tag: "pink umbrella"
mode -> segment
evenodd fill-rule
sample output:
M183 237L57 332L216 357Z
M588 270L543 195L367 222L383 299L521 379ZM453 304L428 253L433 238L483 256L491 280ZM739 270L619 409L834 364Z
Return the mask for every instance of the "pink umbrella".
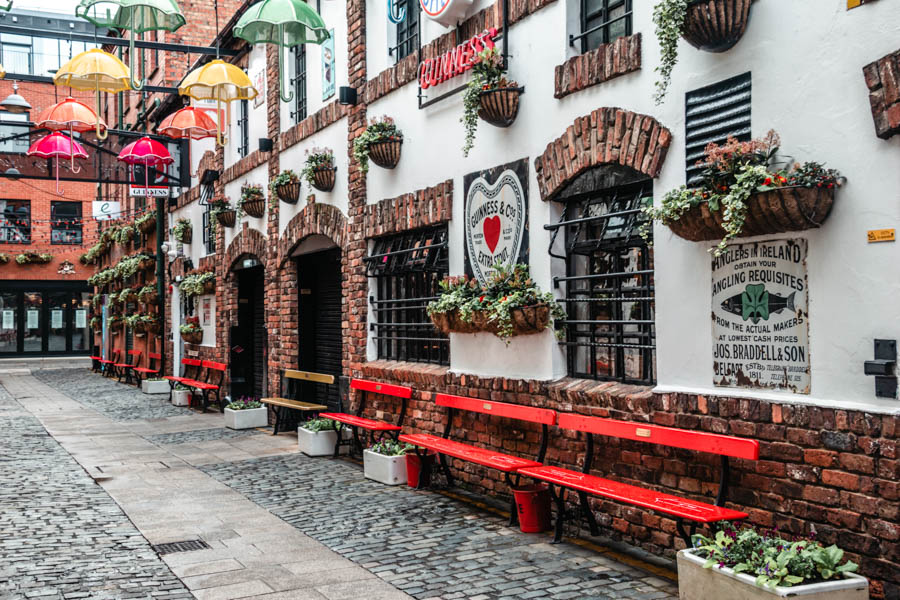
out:
M145 168L145 189L149 190L149 167L155 167L172 164L174 160L165 146L157 141L145 136L129 144L123 148L117 157L117 159L131 165L143 165Z
M67 157L84 159L89 157L84 149L79 143L60 132L56 131L34 142L26 153L29 156L37 156L43 158L56 158L56 174L57 194L62 195L62 191L59 186L59 157Z

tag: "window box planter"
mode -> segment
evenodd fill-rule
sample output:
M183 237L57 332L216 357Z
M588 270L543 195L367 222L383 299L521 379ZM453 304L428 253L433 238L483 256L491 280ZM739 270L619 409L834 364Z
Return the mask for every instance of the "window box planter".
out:
M486 311L474 311L470 322L464 321L456 310L440 313L432 313L431 318L436 327L444 334L455 333L469 333L484 332L498 334L500 329L495 322L490 320ZM550 307L545 303L531 306L515 308L510 311L513 322L513 336L540 333L548 327L550 320Z
M238 430L265 427L268 425L268 409L265 407L251 409L233 410L226 407L224 411L224 419L226 428Z
M688 5L682 33L682 37L690 44L698 49L711 52L724 52L733 47L742 38L747 26L752 0L691 0Z
M707 559L696 556L693 550L687 549L678 552L677 561L679 592L679 600L706 600L716 598L726 598L730 600L764 600L782 597L799 597L811 600L868 600L868 582L865 578L854 573L845 573L845 578L804 585L771 588L756 586L755 577L744 573L734 573L732 569L715 567L708 569L703 568Z
M281 201L288 204L296 204L299 200L301 185L300 181L288 183L275 186L276 194Z
M155 213L150 213L151 216L146 217L138 219L136 223L140 231L145 234L148 234L156 230L156 217Z
M148 257L141 260L140 264L140 268L145 271L154 271L156 268L156 258Z
M164 380L141 380L141 389L144 394L169 394L170 388L168 381Z
M324 192L329 192L333 190L335 184L336 174L336 167L321 167L323 168L318 168L313 171L313 187L318 190Z
M191 400L192 394L191 390L174 390L172 393L172 404L175 406L189 406Z
M203 337L203 331L201 330L191 332L181 332L181 337L183 341L188 343L195 344L201 344Z
M236 222L236 210L232 209L227 210L223 210L216 213L216 218L219 223L225 227L234 227Z
M369 158L372 162L380 167L387 169L392 169L396 167L399 162L401 154L402 140L385 140L387 141L374 142L369 145Z
M326 430L315 432L298 426L298 447L299 451L311 457L324 456L332 456L337 438L337 432L334 430ZM342 433L344 440L349 440L352 436L351 429L343 428ZM340 453L345 454L349 452L349 445L342 445L340 448Z
M830 213L834 198L834 189L798 187L784 187L753 194L747 202L748 210L741 237L806 230L820 227ZM679 219L668 223L668 227L678 236L690 241L703 241L723 239L725 234L722 224L722 211L711 211L706 203L702 203L683 213Z
M388 456L376 453L369 450L364 450L363 454L364 464L364 474L366 478L388 485L401 485L407 483L407 468L405 455L392 456Z
M520 97L525 89L520 87L505 87L480 91L478 116L486 122L497 127L504 128L508 127L515 121L519 109Z

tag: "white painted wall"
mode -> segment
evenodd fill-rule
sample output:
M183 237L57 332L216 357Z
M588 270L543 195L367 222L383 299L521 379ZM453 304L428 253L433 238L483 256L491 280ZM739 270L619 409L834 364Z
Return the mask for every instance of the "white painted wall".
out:
M262 99L259 107L255 106L256 100L248 100L248 137L249 141L248 154L253 152L259 148L259 139L268 137L266 99L266 89L259 89L258 91ZM240 112L239 101L228 103L228 108L226 112L226 122L228 126L225 131L227 142L224 153L225 167L227 168L242 158L238 153L239 130L238 123ZM266 61L266 44L253 45L248 57L248 67L246 71L255 85L255 75L261 70L265 71Z
M236 222L235 227L229 228L224 228L225 234L225 246L226 250L234 239L243 229L243 223L247 222L250 229L255 229L265 236L267 231L266 220L270 209L269 204L270 191L268 185L268 165L264 163L240 178L225 185L225 196L235 209L241 194L241 186L246 185L261 185L266 196L266 211L261 218L255 218L244 213L240 221ZM226 269L231 265L225 265Z

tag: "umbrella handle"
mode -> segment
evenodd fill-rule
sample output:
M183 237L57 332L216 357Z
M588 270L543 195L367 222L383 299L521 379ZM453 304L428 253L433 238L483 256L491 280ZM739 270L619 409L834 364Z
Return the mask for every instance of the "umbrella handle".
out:
M223 112L221 106L220 89L216 87L217 114L216 125L217 123L216 134L216 142L219 147L225 147L227 141L224 135L223 126Z
M73 126L70 122L70 137L73 141L70 147L70 157L71 163L70 170L73 174L77 174L81 172L81 168L76 166L74 160L75 156L74 147L74 135Z
M145 83L143 79L135 80L134 75L134 60L135 56L134 35L134 11L131 12L131 29L129 39L129 78L132 89L139 91L143 89Z
M55 159L56 165L56 191L57 195L62 196L64 191L60 188L59 179L59 158L58 155Z
M279 89L280 98L282 102L289 103L293 100L294 94L293 90L288 90L286 95L284 88L284 78L283 55L286 50L283 45L284 41L284 24L279 24L279 43L277 48L278 54Z
M97 120L95 126L95 130L98 140L103 141L108 138L108 134L105 130L101 130L100 117L100 99L99 80L96 83L96 110Z

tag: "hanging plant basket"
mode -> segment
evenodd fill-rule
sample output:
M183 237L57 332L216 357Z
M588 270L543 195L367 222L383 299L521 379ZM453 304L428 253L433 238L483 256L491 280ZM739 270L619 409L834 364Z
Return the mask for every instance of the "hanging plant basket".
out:
M800 231L820 227L830 213L834 198L834 189L798 187L784 187L754 194L747 201L747 215L740 237L746 237L792 231ZM707 203L702 203L683 213L679 219L668 223L668 227L678 236L690 241L703 241L724 239L726 233L722 226L722 211L711 211Z
M299 199L301 183L298 181L275 186L277 196L281 201L292 205L297 203Z
M120 294L120 301L124 299L124 302L134 302L138 299L136 294L133 290L129 290L124 293L124 298Z
M258 218L264 217L265 209L265 197L244 201L242 205L241 205L244 212L251 217Z
M190 244L192 241L192 228L188 227L181 233L181 237L180 241L185 244Z
M148 257L142 260L140 264L140 268L145 271L151 271L155 270L156 266L156 259Z
M158 302L158 292L151 292L153 293L144 294L139 296L139 300L143 302L148 305L152 305Z
M399 162L401 153L402 140L387 140L385 141L375 142L369 145L369 159L378 166L387 169L392 169L396 167Z
M231 210L226 210L216 213L216 218L219 223L226 227L234 227L236 222L236 210L230 209Z
M203 290L204 294L213 294L215 291L216 283L215 278L211 278L203 283Z
M153 232L156 228L156 216L154 215L150 218L148 218L138 222L138 227L142 233L147 234Z
M457 310L440 313L433 313L430 318L438 330L445 334L454 333L468 333L485 332L497 335L500 331L497 323L489 319L489 314L485 311L473 311L471 321L464 321L459 315ZM512 319L514 336L540 333L548 327L550 320L550 307L546 303L533 306L515 308L510 311Z
M153 321L149 322L144 322L144 328L145 332L155 334L159 333L160 326L158 321Z
M336 167L321 167L313 170L313 187L318 190L324 192L329 192L333 190L335 184L336 174Z
M181 336L182 340L188 343L194 344L198 344L202 343L203 333L202 329L197 331L189 332L181 332Z
M701 50L712 52L723 52L728 50L736 44L744 34L747 26L752 0L692 0L688 5L682 32L683 38L694 47Z
M479 105L478 116L486 122L497 127L505 128L510 126L515 121L519 108L520 96L525 89L520 87L505 87L481 91L479 95Z

